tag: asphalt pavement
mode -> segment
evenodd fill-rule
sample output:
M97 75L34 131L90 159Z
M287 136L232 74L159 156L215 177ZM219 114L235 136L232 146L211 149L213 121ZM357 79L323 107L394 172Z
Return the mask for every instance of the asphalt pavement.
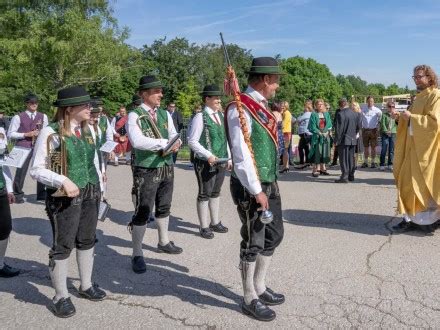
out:
M176 168L170 232L170 238L185 251L180 255L166 255L157 251L157 232L155 228L148 228L144 240L144 254L147 265L147 273L137 275L131 271L131 238L127 228L133 212L130 192L132 180L130 167L123 165L108 168L108 198L112 206L108 220L98 223L95 264L93 279L109 296L103 302L92 302L80 298L77 292L79 280L74 252L71 256L69 267L69 291L77 311L73 318L57 319L49 310L53 293L47 268L49 248L52 240L50 225L46 216L43 203L35 201L35 183L28 177L25 186L27 203L12 206L13 226L6 262L23 270L20 276L10 279L0 279L0 329L74 328L89 329L143 328L166 329L179 327L218 328L280 327L285 328L436 328L440 326L440 266L437 249L440 244L439 233L410 232L403 234L392 233L391 226L400 220L395 216L396 194L392 173L372 169L358 170L354 184L336 184L338 168L330 170L331 176L312 178L309 170L288 172L280 176L285 234L283 242L276 252L268 276L268 286L286 295L286 303L273 307L277 314L276 320L267 324L255 321L240 313L241 283L238 267L239 261L240 223L229 192L229 177L225 181L222 193L221 220L229 229L228 234L216 234L212 241L199 237L196 207L197 184L194 173L187 163L179 162Z

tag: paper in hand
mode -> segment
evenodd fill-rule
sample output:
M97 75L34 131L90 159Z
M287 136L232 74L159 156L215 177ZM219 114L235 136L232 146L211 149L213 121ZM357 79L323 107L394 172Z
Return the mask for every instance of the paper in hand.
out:
M99 150L103 152L109 153L112 152L117 145L119 143L112 141L107 141L107 142L103 144Z
M4 159L4 160L1 165L4 166L8 166L17 168L21 168L29 155L32 149L23 147L15 146L11 151Z

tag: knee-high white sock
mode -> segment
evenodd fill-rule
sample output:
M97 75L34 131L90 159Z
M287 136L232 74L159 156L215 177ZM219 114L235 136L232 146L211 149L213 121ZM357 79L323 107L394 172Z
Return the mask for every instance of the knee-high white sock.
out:
M253 299L258 299L258 297L255 290L254 283L254 277L256 265L256 263L254 262L241 261L240 266L241 275L242 279L243 290L245 305L249 305Z
M131 159L131 152L126 152L125 157L126 161L130 161Z
M209 201L209 207L211 219L211 225L216 225L220 222L219 218L220 198L221 197L217 197L215 198L210 198Z
M143 256L142 245L143 239L147 226L147 225L138 226L133 224L132 229L132 235L133 253L133 257L138 256Z
M53 261L55 265L52 270L49 266L49 271L53 286L55 290L55 296L53 299L54 303L58 302L59 299L64 298L68 298L69 296L67 286L68 258L63 260L57 260Z
M162 218L156 218L156 222L158 230L159 244L163 246L169 243L168 231L169 221L169 215L168 217Z
M94 258L94 248L86 250L76 250L77 261L80 279L81 281L81 288L83 291L87 290L93 285L91 280L93 268Z
M8 238L5 239L0 241L0 268L1 270L4 266L4 259L7 248L8 242Z
M118 163L119 157L115 155L114 160L115 163Z
M258 296L262 294L266 289L265 280L267 271L269 267L272 257L273 256L268 256L258 255L257 257L256 264L256 268L254 278L254 283L256 292Z
M208 212L208 207L209 201L197 201L197 209L198 217L201 229L202 228L208 228L209 226Z

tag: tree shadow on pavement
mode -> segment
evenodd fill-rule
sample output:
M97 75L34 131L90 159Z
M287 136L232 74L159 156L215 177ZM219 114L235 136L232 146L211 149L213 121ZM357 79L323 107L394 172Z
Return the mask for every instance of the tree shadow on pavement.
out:
M6 292L12 294L16 300L27 303L45 306L50 306L52 303L52 299L40 292L37 286L51 286L51 283L47 265L34 261L8 257L6 261L8 264L21 270L20 275L12 278L4 279L0 282L0 292Z
M208 305L237 310L241 297L222 284L195 276L189 275L190 270L185 266L168 260L146 257L147 271L142 274L135 274L131 268L131 255L123 255L111 247L131 247L131 243L114 236L104 234L101 230L97 230L100 242L96 247L96 254L94 270L94 278L108 294L147 297L154 297L173 296L183 301L201 307ZM183 261L182 255L170 256L166 255L166 258L173 258L177 261ZM142 304L151 302L147 298Z
M287 223L307 227L316 227L348 231L368 235L377 235L386 236L390 235L389 223L396 217L379 215L335 212L306 210L290 210L283 210L283 216Z
M340 175L340 171L329 171L330 176L320 176L316 178L311 176L311 171L300 170L297 170L279 175L278 180L288 182L319 182L333 184L338 187L342 185L334 182L334 180L339 179ZM395 186L394 178L358 178L355 173L355 181L348 185L365 184L372 185Z

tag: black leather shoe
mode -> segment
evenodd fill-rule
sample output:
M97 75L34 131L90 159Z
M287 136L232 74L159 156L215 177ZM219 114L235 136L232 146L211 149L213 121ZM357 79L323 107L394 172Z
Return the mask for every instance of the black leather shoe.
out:
M348 181L344 179L338 179L333 182L337 183L348 183Z
M264 304L258 299L253 299L249 305L246 305L244 301L242 304L242 311L243 313L260 321L271 321L275 319L276 315L275 311L272 310Z
M270 306L275 305L279 305L285 302L285 298L283 294L276 293L272 290L270 288L266 288L266 291L262 293L259 297L259 298L263 304Z
M224 226L220 221L218 224L214 225L210 225L210 227L209 227L212 231L220 233L226 233L228 232L228 228Z
M69 298L61 298L58 302L54 304L53 308L53 312L55 316L62 318L67 318L73 316L76 312L75 308L69 296Z
M201 237L206 239L210 239L214 238L214 235L211 229L209 228L200 228L199 230Z
M20 271L20 270L9 266L5 264L4 265L2 269L0 269L0 277L7 278L15 277L15 276L19 275Z
M319 173L322 175L327 176L331 176L329 175L331 174L326 171L321 171L320 169Z
M183 252L183 249L175 245L173 241L171 241L167 244L162 246L163 245L158 244L157 246L159 250L159 251L164 252L170 254L179 254Z
M377 167L376 163L372 163L370 167L371 168L376 168Z
M368 168L368 164L367 163L363 163L361 166L361 168Z
M106 293L102 290L99 287L96 283L93 283L91 287L83 292L80 287L79 292L78 290L79 295L89 300L94 301L99 301L103 300L106 296Z
M17 200L16 198L15 203L16 204L20 204L25 203L24 199L21 199Z
M356 180L355 179L354 177L348 177L348 181L352 182Z
M132 268L134 272L139 274L147 272L146 271L146 264L144 259L143 256L136 256L132 258Z
M399 232L404 232L413 230L416 228L415 225L412 224L412 222L407 222L404 218L402 221L397 224L393 226L392 227L393 230Z

